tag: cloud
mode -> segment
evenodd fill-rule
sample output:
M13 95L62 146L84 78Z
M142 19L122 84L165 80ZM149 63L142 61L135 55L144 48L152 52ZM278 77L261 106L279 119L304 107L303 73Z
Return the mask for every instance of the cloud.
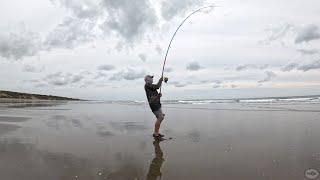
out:
M302 28L301 28L296 37L295 42L296 44L304 42L308 42L314 40L320 39L320 30L318 26L313 24L311 24L306 26Z
M320 60L317 60L315 61L303 64L293 63L291 63L283 67L281 70L285 72L288 71L290 71L294 69L306 72L307 71L311 70L320 69Z
M262 83L271 81L275 76L276 78L276 74L274 72L270 71L267 71L265 72L266 76L263 80L258 81L258 83Z
M67 18L53 30L48 35L45 39L45 49L50 50L54 48L66 48L71 49L97 39L97 37L102 38L113 36L117 38L118 42L116 49L120 51L126 46L132 48L138 42L145 38L150 31L159 27L159 14L165 15L164 19L168 21L177 15L181 15L192 7L203 4L204 0L182 0L161 1L160 14L155 11L157 6L149 0L77 0L51 0L52 4L63 6L68 12ZM156 50L161 56L162 52L160 46L156 46Z
M310 70L319 69L320 69L320 60L315 60L317 61L314 61L310 63L302 65L300 65L297 69L305 72Z
M101 72L100 70L94 77L94 79L98 79L107 77L108 75L104 73L106 71Z
M93 41L95 37L94 31L95 23L89 20L83 20L75 18L67 18L52 31L48 34L46 38L44 43L44 47L46 50L50 50L54 48L64 48L71 49L83 44L86 43Z
M107 14L108 18L104 20L103 24L99 27L107 33L112 32L117 35L127 43L131 43L141 38L144 33L149 29L155 26L157 23L158 18L157 17L154 9L149 1L150 0L133 0L135 1L129 0L102 0L101 4L104 8L104 12Z
M302 54L305 55L310 55L319 54L319 50L315 49L309 49L311 50L305 49L298 49L297 51Z
M238 86L233 84L232 83L230 87L233 88L237 88Z
M187 71L188 70L193 71L197 71L201 69L202 68L198 62L195 61L190 63L186 66Z
M48 86L48 84L44 83L39 83L34 86L37 88L49 87Z
M146 62L147 56L145 54L141 53L137 56L142 60L140 61Z
M48 84L56 86L63 86L72 84L77 83L83 80L84 78L84 73L76 74L69 73L55 72L57 73L49 74L41 81L48 83L46 84Z
M212 82L216 84L222 84L223 82L219 80L213 80ZM204 82L204 81L203 80L203 82Z
M113 74L113 75L108 79L113 81L128 80L134 80L142 78L144 78L145 74L146 74L145 70L139 69L141 70L130 68L126 67L128 68L125 68Z
M44 68L44 66L41 67L41 68L31 65L24 65L23 68L24 73L25 72L29 72L33 73L42 72Z
M28 57L36 55L40 51L41 45L41 39L39 35L35 33L27 31L23 26L23 29L19 30L19 32L13 32L6 34L0 34L0 56L1 56L8 59L16 60L20 60L24 58L24 57Z
M183 1L177 0L169 1L161 3L161 13L156 13L157 6L149 0L97 0L49 0L55 5L63 7L67 10L67 15L63 21L48 32L46 36L42 38L36 33L26 31L4 35L0 35L0 56L9 59L17 60L26 57L35 55L44 50L49 51L57 48L72 49L91 42L100 38L105 38L110 36L114 36L119 40L117 49L122 50L124 46L133 47L133 45L144 38L153 29L158 28L159 24L159 16L165 14L169 15L165 19L169 20L176 15L180 15L191 7L202 4L204 0L187 0ZM162 52L160 46L156 46L156 50L161 56Z
M176 87L179 87L177 88L188 86L186 85L188 84L184 83L178 81L174 81L170 83L172 84Z
M103 65L98 66L98 68L96 69L103 71L108 71L116 69L115 68L113 65L105 64Z
M241 65L237 67L236 68L237 71L241 71L251 69L258 69L262 70L267 68L269 66L267 65L263 65L259 66L252 64L244 64L246 65Z
M162 55L163 51L161 47L159 46L161 45L156 45L155 50L159 55Z
M203 3L206 1L202 0L170 0L166 1L162 1L161 4L161 14L164 19L168 21L178 15L183 15L189 10L192 8L193 9L198 6L203 5Z
M291 24L287 23L279 26L275 26L267 29L266 30L268 33L268 37L264 40L260 42L267 44L275 41L279 41L283 44L282 39L288 35L291 32L295 29L295 26Z
M173 68L169 67L165 67L164 72L171 73L169 72L173 72Z
M298 67L299 65L296 63L292 63L288 64L282 68L280 69L285 72L290 71Z
M222 87L223 82L219 80L213 80L212 82L214 83L212 87L214 88L218 88Z
M251 64L247 64L245 65L241 65L237 67L236 68L237 71L240 71L250 69L255 69L258 67L255 65Z
M268 68L270 66L267 64L263 65L262 65L258 67L260 70L263 70Z
M219 84L214 84L212 87L216 89L216 88L220 88L222 86Z
M52 3L60 5L69 11L71 16L64 20L64 22L58 25L54 31L50 33L47 39L47 43L51 48L51 46L55 47L74 48L75 45L92 41L98 34L102 37L106 37L114 34L119 40L117 49L122 50L123 43L127 46L132 46L136 41L141 39L149 29L155 28L158 24L158 18L154 8L149 0L103 0L51 0Z
M62 6L69 10L75 16L78 18L83 19L87 19L87 18L91 19L96 17L101 14L99 7L99 1L95 0L51 0L52 3L58 3Z

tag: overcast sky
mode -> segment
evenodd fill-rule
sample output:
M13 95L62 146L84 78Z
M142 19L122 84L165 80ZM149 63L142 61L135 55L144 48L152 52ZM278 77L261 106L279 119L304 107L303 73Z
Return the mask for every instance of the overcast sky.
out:
M174 40L168 58L165 76L169 76L169 82L163 86L164 98L169 99L259 97L272 96L320 94L320 0L225 0L214 1L196 0L27 0L0 0L0 89L7 90L56 95L88 99L118 100L122 99L145 100L144 83L143 77L147 74L155 75L155 78L159 78L166 49L174 31L186 15L199 7L215 4L216 8L196 14L186 22Z

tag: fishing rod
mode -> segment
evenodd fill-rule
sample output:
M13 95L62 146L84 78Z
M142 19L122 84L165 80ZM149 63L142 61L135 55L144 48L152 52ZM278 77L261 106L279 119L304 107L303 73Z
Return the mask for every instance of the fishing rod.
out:
M199 12L204 9L209 8L213 8L217 6L211 5L210 6L206 6L198 9L189 14L180 24L174 33L171 39L166 52L165 58L163 64L162 70L161 77L163 77L165 67L167 58L170 48L175 36L181 27L185 22L186 20L196 13ZM161 94L162 85L160 87L160 92Z

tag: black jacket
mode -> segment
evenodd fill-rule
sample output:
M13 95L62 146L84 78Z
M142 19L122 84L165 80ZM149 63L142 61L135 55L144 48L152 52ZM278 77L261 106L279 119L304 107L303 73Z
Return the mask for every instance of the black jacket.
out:
M158 89L161 87L162 82L160 79L159 82L156 84L150 84L146 83L144 87L145 89L146 94L149 104L150 107L152 111L156 111L160 109L161 107L160 99L160 95L157 90Z

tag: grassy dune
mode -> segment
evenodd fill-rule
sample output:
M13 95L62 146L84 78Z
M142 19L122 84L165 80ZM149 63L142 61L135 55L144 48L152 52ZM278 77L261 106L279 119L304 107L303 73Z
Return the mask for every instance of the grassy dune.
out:
M33 94L17 92L7 91L1 91L0 89L0 99L11 99L28 100L75 100L81 100L79 99L64 97L48 95Z

